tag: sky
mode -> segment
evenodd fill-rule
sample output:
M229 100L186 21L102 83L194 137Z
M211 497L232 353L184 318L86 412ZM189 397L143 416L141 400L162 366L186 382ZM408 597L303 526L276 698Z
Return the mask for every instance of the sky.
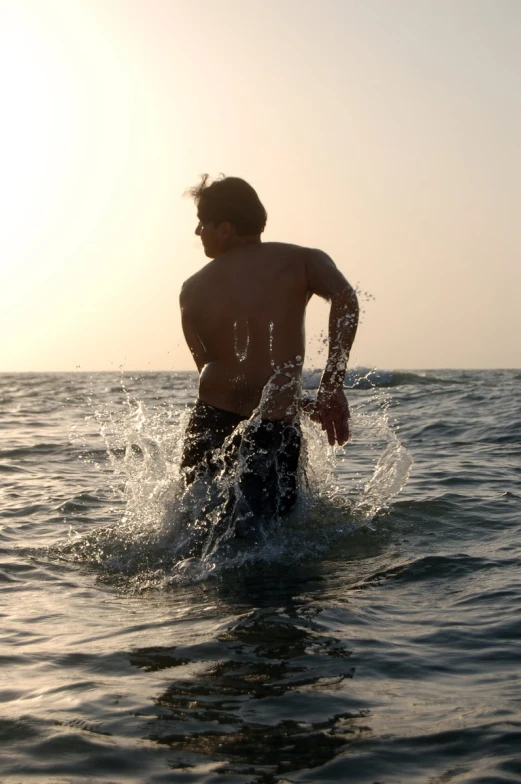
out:
M478 368L521 367L521 144L521 1L513 0L177 0L0 0L0 329L0 372L32 371L179 370L195 368L182 336L178 303L180 284L207 261L196 235L195 205L182 194L205 172L243 177L255 187L270 216L264 238L326 250L359 293L363 314L350 365L383 368ZM313 297L307 317L307 367L323 365L329 306Z

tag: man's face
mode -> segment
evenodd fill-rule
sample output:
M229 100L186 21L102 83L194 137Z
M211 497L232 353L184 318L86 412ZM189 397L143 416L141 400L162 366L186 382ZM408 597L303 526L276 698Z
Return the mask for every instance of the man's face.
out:
M203 223L200 219L194 234L200 237L206 257L214 258L219 255L218 248L218 241L219 239L217 230L213 223Z
M200 219L194 233L201 238L205 255L210 258L215 258L225 252L229 247L229 243L234 230L232 226L227 221L221 222L217 227L211 222L203 223Z

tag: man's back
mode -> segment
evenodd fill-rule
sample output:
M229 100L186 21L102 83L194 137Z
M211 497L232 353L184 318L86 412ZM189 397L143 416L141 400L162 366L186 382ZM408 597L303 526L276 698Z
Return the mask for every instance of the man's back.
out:
M183 321L188 342L201 372L199 392L201 399L214 406L248 416L260 402L263 389L269 380L278 393L271 396L272 401L267 410L270 417L276 419L292 415L305 352L304 323L305 308L311 295L308 279L306 261L314 251L289 244L260 242L228 252L212 261L185 283L182 295Z
M203 479L231 471L230 496L223 507L231 516L237 535L261 518L286 517L296 503L301 435L299 416L300 383L305 351L304 320L306 305L314 293L330 302L328 358L314 404L306 407L311 418L320 422L331 444L344 444L349 437L349 411L343 388L346 364L359 320L356 293L325 252L281 243L261 243L268 215L253 187L239 177L224 177L208 185L208 176L203 174L200 184L189 191L197 207L197 224L195 231L210 262L183 285L180 300L183 330L199 372L199 397L191 412L186 429L181 466L187 487L199 478ZM261 421L242 423L258 408Z

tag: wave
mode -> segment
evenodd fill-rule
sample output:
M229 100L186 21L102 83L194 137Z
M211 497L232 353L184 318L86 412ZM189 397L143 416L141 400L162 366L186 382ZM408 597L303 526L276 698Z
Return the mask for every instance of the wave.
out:
M375 583L381 584L389 580L398 580L408 582L424 581L433 579L452 580L470 575L483 570L495 569L499 566L516 566L518 562L514 559L492 559L474 556L463 553L459 553L451 555L430 555L418 558L414 560L377 571L364 579L357 587L363 588Z
M347 388L358 389L388 388L409 385L449 385L462 383L462 381L451 376L446 378L426 372L377 370L375 369L358 368L347 371L344 384ZM318 389L322 370L305 371L303 377L303 389L308 390Z

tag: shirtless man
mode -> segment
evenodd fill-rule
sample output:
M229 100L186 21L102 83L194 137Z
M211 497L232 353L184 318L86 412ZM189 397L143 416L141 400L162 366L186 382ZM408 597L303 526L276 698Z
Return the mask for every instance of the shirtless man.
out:
M304 319L306 307L313 293L331 302L329 325L329 355L311 415L327 433L330 445L345 443L349 437L349 411L343 388L347 361L356 332L359 312L356 293L329 257L321 251L283 243L260 241L268 217L254 189L242 179L227 176L210 184L204 175L200 184L189 192L198 207L196 235L200 236L205 254L212 260L183 284L180 301L184 334L199 371L199 397L187 426L182 464L187 485L203 473L218 471L213 457L226 441L230 464L242 455L240 493L253 517L260 513L283 516L290 512L297 498L297 475L300 440L299 414L302 370L305 353ZM257 409L257 421L240 434L232 435L241 421L248 419Z

